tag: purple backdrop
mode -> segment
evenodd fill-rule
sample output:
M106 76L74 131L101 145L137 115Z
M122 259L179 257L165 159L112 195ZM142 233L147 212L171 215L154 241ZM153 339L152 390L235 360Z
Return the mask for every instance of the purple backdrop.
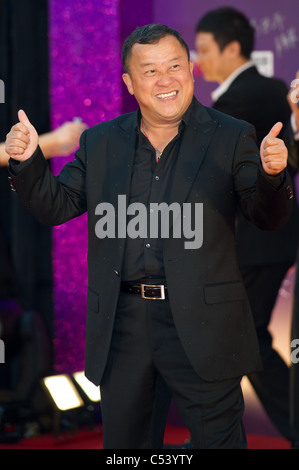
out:
M94 0L90 1L74 0L49 0L50 16L49 33L51 68L51 87L50 91L52 120L52 127L55 128L64 122L79 116L89 127L101 121L111 119L121 112L121 86L119 18L119 0ZM86 214L61 226L53 229L54 306L55 310L55 366L57 371L71 373L84 367L84 359L87 273L86 259L87 249L87 227ZM67 158L53 158L52 163L53 172L57 174L65 163L74 157Z

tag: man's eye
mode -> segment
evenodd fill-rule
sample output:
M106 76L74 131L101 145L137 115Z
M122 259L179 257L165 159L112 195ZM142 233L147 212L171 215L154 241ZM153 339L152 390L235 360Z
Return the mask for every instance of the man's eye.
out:
M171 67L172 70L175 69L179 68L179 64L176 64Z
M155 73L155 70L153 69L149 70L148 70L144 73L147 75L151 75Z

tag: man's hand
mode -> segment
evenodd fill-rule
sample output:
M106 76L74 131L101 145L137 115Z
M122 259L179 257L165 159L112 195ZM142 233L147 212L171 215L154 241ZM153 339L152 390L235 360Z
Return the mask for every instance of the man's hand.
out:
M277 138L277 136L281 130L283 125L281 122L277 122L272 128L267 136L263 140L261 144L260 150L260 154L263 168L266 173L270 175L276 175L283 171L287 167L287 162L288 152L283 140Z
M87 128L86 124L80 121L74 121L66 122L56 129L46 135L48 136L49 147L52 148L52 155L61 156L67 156L71 154L78 146L80 137L83 131ZM45 154L43 147L42 139L40 136L40 146Z
M299 131L299 71L297 71L296 75L296 79L292 81L292 85L293 85L288 94L288 102L292 111L297 129L298 133Z
M27 116L23 110L19 110L18 114L19 122L13 126L8 134L7 134L5 150L8 155L12 158L20 161L24 161L31 157L35 151L38 145L39 140L37 132L33 126L30 122Z

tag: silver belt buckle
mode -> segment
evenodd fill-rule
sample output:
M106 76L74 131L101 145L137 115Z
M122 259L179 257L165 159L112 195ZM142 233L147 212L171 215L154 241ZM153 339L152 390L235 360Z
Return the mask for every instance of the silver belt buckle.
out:
M153 285L141 284L141 296L143 299L158 300L164 300L165 298L165 286L163 285ZM160 297L151 297L145 296L144 289L145 287L156 288L160 288Z

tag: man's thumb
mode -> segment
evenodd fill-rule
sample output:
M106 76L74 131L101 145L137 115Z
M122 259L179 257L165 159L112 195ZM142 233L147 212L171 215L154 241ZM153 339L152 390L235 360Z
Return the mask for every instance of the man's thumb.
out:
M273 138L277 137L277 136L281 130L283 126L284 125L280 122L277 122L272 128L269 133L268 136L269 137L275 137Z
M31 125L31 124L25 112L21 109L18 112L18 117L19 121L25 125L26 126Z

